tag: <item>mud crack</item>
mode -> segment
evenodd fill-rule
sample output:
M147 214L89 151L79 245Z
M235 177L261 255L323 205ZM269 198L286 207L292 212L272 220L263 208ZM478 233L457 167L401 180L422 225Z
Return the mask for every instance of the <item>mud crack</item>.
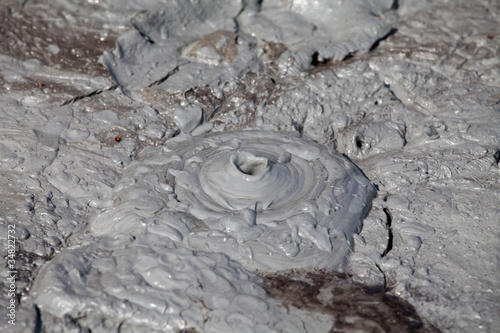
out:
M104 89L99 89L95 90L90 93L82 95L77 96L64 102L61 106L65 106L73 103L79 100L95 96L100 94L106 91L111 91L116 89L117 87L118 89L118 84L116 84Z
M179 66L177 66L170 71L164 76L158 80L157 80L152 83L147 86L150 87L151 87L162 84L164 82L173 75L177 73L179 70Z
M385 213L387 218L388 236L388 240L386 248L382 254L381 253L381 257L384 257L392 250L393 246L393 240L392 221L392 215L390 211L386 206L384 209L383 207L383 212Z

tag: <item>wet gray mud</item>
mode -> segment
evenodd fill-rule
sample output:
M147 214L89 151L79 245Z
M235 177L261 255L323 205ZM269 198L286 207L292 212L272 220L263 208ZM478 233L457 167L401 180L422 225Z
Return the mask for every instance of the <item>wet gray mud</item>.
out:
M0 330L20 332L490 332L498 330L500 305L498 224L500 127L500 7L496 1L258 1L162 1L82 0L20 1L6 0L0 11L0 184L1 280ZM15 246L8 247L9 230L15 230ZM14 300L15 310L3 306Z

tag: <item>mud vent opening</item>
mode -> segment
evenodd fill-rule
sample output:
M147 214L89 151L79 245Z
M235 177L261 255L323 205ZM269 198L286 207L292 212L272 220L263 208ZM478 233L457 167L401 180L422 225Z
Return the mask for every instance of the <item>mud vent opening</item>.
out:
M245 174L250 175L255 175L259 174L267 167L267 163L266 162L258 161L251 161L249 162L245 161L245 162L239 165L238 166L241 171Z
M240 166L240 168L242 171L244 173L248 175L258 175L263 168L264 167L260 164L252 164L250 165L244 165Z
M361 136L356 136L355 138L355 142L356 146L358 149L362 149L363 148L363 144L364 144L363 140Z
M418 315L414 307L406 301L392 294L383 286L369 287L353 282L352 275L341 273L313 272L304 272L300 273L288 271L271 274L262 275L264 288L269 296L279 300L290 310L291 307L312 312L318 312L332 316L334 324L330 332L392 332L396 333L407 332L440 332L439 330Z
M231 163L242 173L246 175L255 176L260 174L264 172L268 169L268 162L267 158L261 157L256 156L250 153L245 152L241 152L233 155L230 158Z

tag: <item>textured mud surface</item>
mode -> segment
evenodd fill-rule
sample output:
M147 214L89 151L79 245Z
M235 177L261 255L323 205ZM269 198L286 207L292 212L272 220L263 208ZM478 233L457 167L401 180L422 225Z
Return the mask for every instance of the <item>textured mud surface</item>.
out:
M2 257L0 327L13 332L240 331L492 332L500 327L499 255L500 65L500 8L496 1L389 1L340 3L299 1L223 2L216 11L204 1L195 4L180 1L60 0L52 1L6 1L0 10L0 224ZM298 223L286 223L291 235L271 243L285 254L277 261L244 259L238 251L275 238L271 233L259 237L252 246L260 210L258 204L247 210L219 198L216 205L243 212L204 222L207 210L188 211L198 196L176 191L175 186L160 186L161 166L178 163L185 157L162 149L183 141L247 130L272 131L317 141L316 145L349 157L378 191L360 231L358 221L347 222L350 232L321 222L322 207L311 204ZM247 176L258 176L266 166L262 158L286 164L286 156L257 156L255 148L248 154L227 156ZM16 231L16 296L9 297L8 230L14 226ZM319 270L316 261L289 265L308 247L312 253L335 253L335 264ZM204 160L191 158L182 173L168 174L176 184L192 184L186 176L195 174ZM8 323L6 303L16 299L15 326ZM289 154L312 153L315 149L297 149ZM144 156L161 151L157 162ZM255 197L245 192L242 197L255 202ZM327 171L318 180L328 184ZM209 190L212 199L221 193Z

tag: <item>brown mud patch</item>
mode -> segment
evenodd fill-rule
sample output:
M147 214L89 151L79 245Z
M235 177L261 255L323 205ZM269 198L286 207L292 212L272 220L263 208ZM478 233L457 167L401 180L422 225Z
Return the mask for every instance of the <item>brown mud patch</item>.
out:
M440 332L437 328L418 315L414 307L408 302L391 293L385 286L364 286L354 282L351 274L322 272L297 272L288 271L271 274L261 274L263 286L269 296L282 302L284 306L288 308L292 307L302 310L330 315L334 320L334 325L329 332L354 332L395 333L410 332L414 333L429 332Z
M37 59L43 65L78 73L83 73L95 76L109 76L107 69L97 61L104 50L112 49L115 44L116 37L112 32L105 36L100 33L104 30L100 24L87 17L72 15L62 8L57 7L57 3L48 3L28 2L23 6L18 3L10 1L0 7L0 52L19 60Z

